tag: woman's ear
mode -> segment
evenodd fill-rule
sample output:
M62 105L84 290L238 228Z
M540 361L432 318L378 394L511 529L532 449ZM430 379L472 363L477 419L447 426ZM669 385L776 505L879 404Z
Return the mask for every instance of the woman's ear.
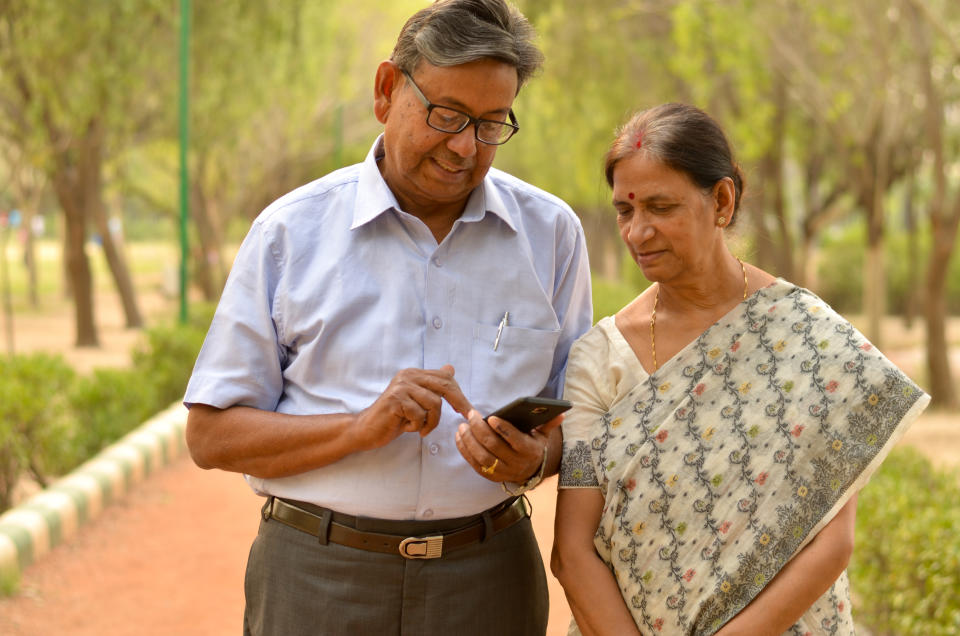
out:
M723 226L729 225L732 221L735 213L736 201L736 192L734 183L732 179L728 177L724 177L715 184L713 190L713 197L715 205L715 219L721 218L725 219Z
M382 123L386 123L392 100L392 95L398 84L398 79L400 75L400 70L395 63L389 60L385 60L378 66L375 77L374 96L374 110L376 118Z

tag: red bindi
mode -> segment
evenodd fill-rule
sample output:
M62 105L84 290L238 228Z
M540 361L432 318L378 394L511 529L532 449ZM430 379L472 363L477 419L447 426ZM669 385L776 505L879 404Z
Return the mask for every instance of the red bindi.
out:
M631 193L628 193L628 198L632 200L635 198L635 194L633 192L629 192Z

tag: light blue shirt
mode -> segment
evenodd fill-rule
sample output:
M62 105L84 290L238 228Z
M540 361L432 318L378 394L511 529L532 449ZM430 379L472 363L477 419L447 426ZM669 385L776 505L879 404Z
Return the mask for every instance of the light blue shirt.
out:
M241 405L292 414L357 413L373 403L397 372L405 368L437 369L450 363L466 397L483 415L522 395L559 396L568 352L572 342L592 325L588 259L581 224L572 210L559 199L493 168L470 196L462 216L439 245L425 223L403 211L376 166L379 138L363 163L341 169L281 197L259 215L240 248L185 394L185 404L201 403L220 408ZM246 477L256 492L315 503L344 513L390 519L442 519L475 514L505 499L500 486L478 476L461 456L453 438L462 418L445 401L439 426L425 438L407 432L380 449L356 453L328 466L279 480ZM506 311L510 316L494 348L499 325Z

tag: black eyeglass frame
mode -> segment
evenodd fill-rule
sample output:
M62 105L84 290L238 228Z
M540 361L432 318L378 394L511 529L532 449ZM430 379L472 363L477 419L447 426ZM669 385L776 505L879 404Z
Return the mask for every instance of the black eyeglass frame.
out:
M509 122L474 117L467 113L451 107L432 103L423 93L413 79L409 72L402 70L402 72L409 82L414 91L427 110L426 122L428 126L435 130L450 134L458 134L472 124L474 128L474 135L476 140L487 145L503 145L508 141L518 132L520 128L512 109L508 111ZM435 108L440 108L457 113L468 119L456 130L445 130L430 123L431 114ZM497 142L491 142L479 137L479 127L480 123L488 123L506 127L510 132L504 140Z

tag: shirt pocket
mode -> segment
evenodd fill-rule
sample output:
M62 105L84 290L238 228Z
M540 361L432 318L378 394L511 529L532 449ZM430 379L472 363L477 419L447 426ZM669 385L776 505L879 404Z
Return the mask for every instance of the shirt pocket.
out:
M486 414L518 397L541 394L550 378L556 346L560 336L560 329L546 330L512 326L504 326L498 336L499 326L477 323L474 329L471 351L471 374L469 399L481 413Z

